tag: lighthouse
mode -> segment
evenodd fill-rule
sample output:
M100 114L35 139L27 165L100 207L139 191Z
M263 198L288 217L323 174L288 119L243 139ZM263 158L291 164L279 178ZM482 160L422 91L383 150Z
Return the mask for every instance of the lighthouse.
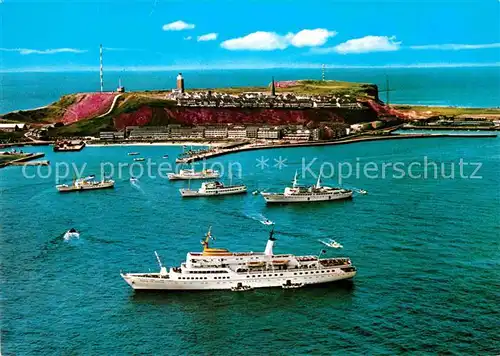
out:
M184 93L184 79L182 75L182 73L179 73L177 77L177 89L180 93Z

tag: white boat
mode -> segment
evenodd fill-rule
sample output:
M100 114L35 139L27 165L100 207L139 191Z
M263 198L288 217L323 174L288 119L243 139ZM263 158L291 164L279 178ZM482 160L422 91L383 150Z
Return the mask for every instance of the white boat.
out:
M186 189L180 189L181 197L190 197L213 196L225 195L244 194L247 192L247 187L244 185L229 185L227 186L220 182L217 181L213 182L203 182L198 190Z
M266 225L273 225L274 223L268 219L265 220L260 222L263 224Z
M170 173L167 175L169 180L180 180L203 179L216 179L220 177L220 173L216 170L208 169L197 172L193 169L182 169L177 173Z
M69 230L63 235L64 240L78 239L80 236L79 232L75 229L73 228Z
M141 157L139 158L134 158L134 161L143 161L146 159Z
M368 192L366 190L360 189L358 191L359 194L366 195Z
M232 291L239 292L252 290L255 288L251 288L253 287L246 285L241 284L243 283L238 283L236 286L232 287L231 288Z
M130 180L131 183L137 183L138 181L138 179L134 177L131 177Z
M268 204L275 203L290 203L309 202L328 201L332 201L351 198L353 194L353 191L348 189L321 186L321 181L319 176L316 184L312 186L299 186L297 182L297 172L296 172L292 183L292 187L286 187L283 193L270 193L264 192L260 193Z
M329 247L334 248L343 248L343 245L342 245L334 240L333 239L330 239L326 240L317 240L320 242Z
M285 287L295 288L315 284L327 283L352 278L356 275L356 269L348 257L334 258L322 258L314 255L300 256L289 254L275 254L273 250L275 239L271 230L264 252L231 252L227 249L210 247L210 240L213 240L210 229L202 240L203 252L187 252L186 261L179 266L167 268L161 262L156 254L161 271L154 273L121 273L121 276L129 286L135 290L233 290L239 286L248 290L247 286L251 288Z
M110 179L104 179L100 181L94 180L95 176L87 176L89 177L74 180L72 185L64 184L56 185L56 189L60 192L66 192L81 191L90 190L105 189L114 188L114 181Z
M293 289L300 288L304 286L304 283L286 283L282 285L283 290L284 289Z
M254 195L258 195L260 192L257 190L256 190L251 193Z
M138 155L141 153L137 152L129 152L128 155L131 156Z

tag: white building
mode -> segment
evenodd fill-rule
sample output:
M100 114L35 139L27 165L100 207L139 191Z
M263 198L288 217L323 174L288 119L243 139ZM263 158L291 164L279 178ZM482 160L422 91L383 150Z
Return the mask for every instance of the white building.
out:
M204 134L205 138L227 138L228 136L228 128L225 126L209 126L205 128L205 132Z
M0 131L11 132L18 131L22 131L27 129L28 127L26 124L22 123L2 123L4 124L0 124Z
M228 129L227 133L227 137L230 139L245 139L247 136L247 130L245 129L246 128L241 126L239 127L233 127Z
M257 138L262 139L279 139L281 135L281 130L276 128L263 127L259 129L257 133Z

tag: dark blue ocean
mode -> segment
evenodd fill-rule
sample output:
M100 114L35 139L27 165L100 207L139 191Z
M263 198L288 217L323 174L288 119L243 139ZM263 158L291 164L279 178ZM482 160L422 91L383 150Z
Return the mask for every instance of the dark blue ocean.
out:
M30 151L44 151L51 167L41 167L37 178L24 178L21 166L0 170L0 209L2 213L0 234L2 355L145 354L185 355L312 354L498 354L500 350L500 221L500 138L429 138L359 143L339 146L262 150L224 156L219 159L225 170L232 162L234 181L243 181L252 189L280 190L290 182L295 171L308 167L316 173L323 163L324 184L338 185L338 172L332 175L328 168L358 164L362 173L343 178L342 186L367 190L369 195L357 195L350 201L319 204L266 207L261 197L252 195L183 200L177 192L185 183L141 177L137 185L130 184L128 166L119 177L117 163L133 163L127 152L135 151L159 164L165 161L160 157L169 153L171 162L181 150L180 146L88 147L77 153L53 153L49 147L24 147ZM200 239L211 224L217 246L239 251L263 251L270 229L259 222L264 216L276 222L277 253L316 254L324 247L316 240L331 237L343 244L344 250L328 250L328 256L349 256L359 271L353 281L291 290L273 289L236 293L225 291L180 293L135 293L120 279L120 271L156 271L155 249L167 266L183 261L188 251L200 251ZM74 163L79 169L86 163L84 174L99 174L102 161L114 164L115 190L60 195L55 188L54 170L63 162ZM392 169L375 172L373 168L398 161L407 172L404 176ZM62 234L72 226L82 232L79 240L64 241ZM315 182L308 170L301 183ZM24 172L29 176L35 175L37 168L31 167ZM257 160L267 162L261 170ZM104 172L113 173L109 163ZM275 160L285 163L280 170ZM140 175L137 166L131 174ZM368 176L362 171L370 165ZM238 177L240 163L242 176Z
M328 68L325 79L372 83L377 84L381 91L386 89L386 78L389 78L390 103L444 106L479 107L500 107L500 67L455 68L366 68L362 69ZM46 105L57 100L63 95L78 92L90 92L99 90L99 72L30 73L0 73L0 114L15 110L34 108ZM321 69L263 69L261 70L188 70L183 73L187 88L210 88L238 86L264 86L270 83L273 75L276 80L321 79ZM104 72L104 88L108 91L116 90L120 77L127 90L172 89L175 85L176 71L139 72L127 71ZM386 101L386 92L380 92L380 98Z

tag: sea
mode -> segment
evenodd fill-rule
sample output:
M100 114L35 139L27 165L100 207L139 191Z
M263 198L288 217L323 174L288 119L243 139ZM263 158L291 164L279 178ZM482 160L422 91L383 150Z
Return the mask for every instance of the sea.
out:
M326 68L325 79L378 84L381 99L387 101L387 88L390 103L395 104L472 107L500 107L500 68L496 67L452 67L430 68ZM48 72L0 73L0 115L15 110L24 110L44 106L58 100L63 95L78 92L94 92L100 89L98 68L95 72ZM321 79L321 69L278 69L242 70L191 70L183 71L186 88L207 88L253 86L268 86L273 76L277 80ZM175 87L177 71L116 71L110 72L104 71L104 90L111 91L116 89L120 80L128 91L145 90L168 90Z
M21 147L26 152L45 152L50 167L8 167L0 171L0 209L2 213L0 234L1 290L1 354L6 355L250 355L319 355L470 354L489 355L500 354L500 203L500 138L433 137L429 138L378 141L332 146L257 150L228 155L197 164L222 170L224 182L244 182L251 191L280 191L291 182L297 170L301 184L313 184L322 171L322 184L368 191L368 195L355 194L352 200L311 204L266 206L261 196L251 194L209 198L182 199L178 190L188 184L181 181L171 182L164 178L183 147L158 145L91 147L72 153L53 153L50 147ZM319 255L324 248L328 257L348 256L359 271L353 280L289 290L261 289L240 293L228 291L135 293L120 277L120 271L133 272L159 271L154 251L166 266L175 266L184 260L188 251L201 251L200 240L211 225L215 246L235 251L263 251L271 229L262 223L266 218L275 222L276 253ZM57 183L68 182L78 173L111 176L117 181L114 190L61 194L54 188ZM342 250L327 248L317 240L331 238L344 245ZM472 89L469 103L491 106ZM64 235L71 227L80 231L80 237L64 240ZM137 151L146 161L134 162L130 152ZM138 182L130 183L130 176L138 177ZM52 100L48 94L40 103Z

